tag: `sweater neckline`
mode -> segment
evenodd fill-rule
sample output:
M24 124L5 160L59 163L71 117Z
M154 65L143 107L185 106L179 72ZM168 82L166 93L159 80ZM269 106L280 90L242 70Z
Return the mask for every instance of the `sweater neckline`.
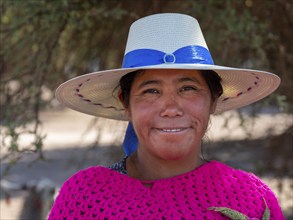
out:
M123 174L111 169L106 167L101 167L104 169L105 169L115 175L120 177L121 178L134 183L138 183L144 187L148 188L152 188L156 185L160 185L161 183L172 182L195 174L199 172L203 169L205 168L206 169L216 163L220 163L216 161L208 161L194 169L188 172L171 177L154 180L141 180L131 177L126 174Z

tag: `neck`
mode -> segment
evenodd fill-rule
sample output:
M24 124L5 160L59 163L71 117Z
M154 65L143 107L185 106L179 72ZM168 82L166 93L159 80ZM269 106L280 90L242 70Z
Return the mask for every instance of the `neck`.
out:
M142 180L155 180L168 178L180 175L191 171L202 164L204 162L197 156L191 156L188 158L173 160L166 160L159 158L148 157L145 153L143 155L139 150L133 154L128 158L127 163L127 167L128 175L134 178Z

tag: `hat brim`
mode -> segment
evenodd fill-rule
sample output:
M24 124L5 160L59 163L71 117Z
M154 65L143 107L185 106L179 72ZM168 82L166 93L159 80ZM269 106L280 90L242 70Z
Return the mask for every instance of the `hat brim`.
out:
M118 99L119 83L120 78L129 73L137 70L158 69L177 69L200 70L212 70L219 74L222 79L223 93L217 101L216 109L214 114L218 114L228 110L237 109L255 102L267 96L277 89L280 83L280 78L276 75L272 73L263 71L247 69L233 68L222 66L198 64L160 64L162 65L146 66L135 68L124 68L95 72L76 77L60 85L56 91L56 98L67 107L83 113L95 116L119 120L127 120L123 106Z

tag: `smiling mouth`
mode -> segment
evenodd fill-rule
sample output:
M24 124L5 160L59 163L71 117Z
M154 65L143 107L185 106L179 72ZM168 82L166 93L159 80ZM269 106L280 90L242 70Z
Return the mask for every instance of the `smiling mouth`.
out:
M157 129L160 131L167 133L175 133L183 131L187 129L188 128L168 128L164 129Z

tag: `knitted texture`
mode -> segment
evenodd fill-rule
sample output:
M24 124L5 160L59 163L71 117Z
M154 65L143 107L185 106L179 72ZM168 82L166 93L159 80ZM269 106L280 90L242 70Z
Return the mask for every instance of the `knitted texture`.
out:
M228 166L216 161L212 161L203 165L192 171L175 177L153 181L143 182L112 170L108 168L100 167L93 167L80 171L67 180L62 187L56 200L49 216L49 220L98 219L195 219L221 220L229 218L218 212L209 209L212 207L226 207L240 212L251 218L261 219L266 207L264 201L266 201L272 220L283 220L284 218L276 198L271 190L258 178L254 175L240 170L233 169ZM145 186L146 183L151 186Z

